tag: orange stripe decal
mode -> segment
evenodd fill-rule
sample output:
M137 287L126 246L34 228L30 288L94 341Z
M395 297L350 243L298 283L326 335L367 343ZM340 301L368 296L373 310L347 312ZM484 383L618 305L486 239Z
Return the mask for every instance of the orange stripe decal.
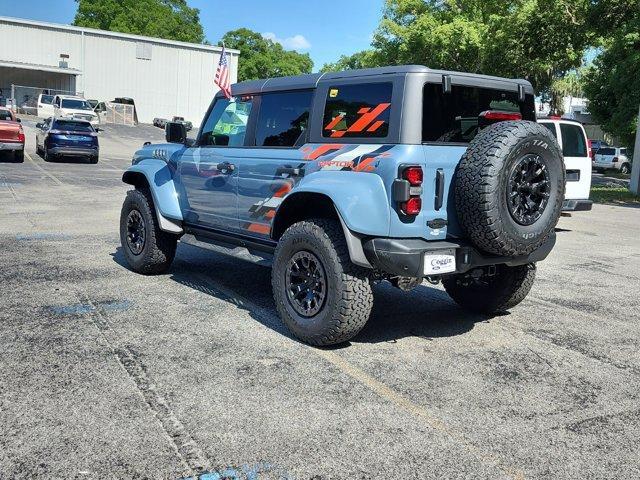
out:
M328 124L325 126L325 130L331 130L340 123L340 122L344 117L344 115L338 115Z
M250 224L247 230L255 233L268 234L270 233L270 226L268 225L259 224L255 223L251 223L253 224Z
M391 103L381 103L371 111L363 115L346 131L350 132L360 132L366 128L366 127L389 107Z
M378 130L379 128L385 124L385 122L381 120L379 120L372 124L372 126L367 129L367 132L374 132Z

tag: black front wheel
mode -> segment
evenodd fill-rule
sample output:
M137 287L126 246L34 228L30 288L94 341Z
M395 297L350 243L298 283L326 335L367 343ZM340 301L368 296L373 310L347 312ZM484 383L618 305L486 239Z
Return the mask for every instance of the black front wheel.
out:
M622 174L630 174L631 172L631 168L630 164L626 163L621 166L621 170L620 170Z
M524 300L530 291L535 279L536 267L534 263L512 267L505 265L498 265L474 270L465 274L454 275L443 278L443 285L446 291L455 302L467 310L478 313L494 314L506 311L514 307Z
M280 316L291 332L302 341L317 346L323 346L342 343L352 338L363 328L369 317L373 302L372 290L367 271L351 263L345 239L340 223L331 219L311 219L294 224L288 228L279 241L275 252L272 273L272 284L275 303Z
M120 226L121 245L127 262L135 272L150 275L163 273L168 270L174 258L177 246L178 236L160 230L158 222L153 207L150 191L137 189L128 192L121 211Z

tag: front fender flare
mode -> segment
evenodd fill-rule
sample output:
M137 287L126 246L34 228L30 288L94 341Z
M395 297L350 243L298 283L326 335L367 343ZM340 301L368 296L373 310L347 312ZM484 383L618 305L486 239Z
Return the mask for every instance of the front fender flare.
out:
M139 186L139 180L141 175L145 178L153 198L161 229L171 231L178 233L176 226L181 231L183 230L172 222L176 221L181 222L183 217L179 202L178 195L173 178L173 170L165 161L157 159L144 159L128 168L124 173L122 178L123 182L135 186Z
M362 235L381 236L388 236L390 225L390 215L388 197L381 177L375 174L360 172L338 171L327 171L314 172L304 177L295 188L291 191L290 195L301 192L317 193L325 195L331 199L343 222L351 231Z

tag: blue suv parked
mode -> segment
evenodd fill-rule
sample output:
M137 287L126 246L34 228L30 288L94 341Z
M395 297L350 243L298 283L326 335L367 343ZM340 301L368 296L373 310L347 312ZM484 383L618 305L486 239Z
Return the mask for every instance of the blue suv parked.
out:
M70 156L87 158L90 163L97 163L99 158L99 148L98 133L99 129L95 129L88 121L64 119L52 117L41 123L36 124L36 149L38 154L42 155L45 161L49 161Z
M361 331L372 308L372 284L384 280L406 291L425 281L441 282L452 298L466 309L490 314L511 308L524 299L533 284L536 262L543 260L552 249L564 194L565 176L561 151L548 129L535 123L534 92L527 81L434 70L419 66L402 66L252 81L232 85L233 99L216 95L195 140L188 139L183 123L167 123L166 144L146 146L137 152L122 181L136 187L127 194L122 210L120 228L123 252L132 269L143 274L157 274L168 270L181 237L235 249L242 246L254 255L272 260L272 285L277 311L295 336L316 346L344 342Z

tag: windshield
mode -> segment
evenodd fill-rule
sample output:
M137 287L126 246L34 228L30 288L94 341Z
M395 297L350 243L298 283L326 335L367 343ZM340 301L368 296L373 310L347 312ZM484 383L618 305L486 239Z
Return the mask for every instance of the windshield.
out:
M482 127L479 116L482 112L495 111L520 114L523 120L536 121L533 95L527 94L523 102L519 101L518 92L468 86L453 85L450 93L444 93L441 83L435 84L429 83L424 86L423 117L423 142L444 142L467 143L471 141Z
M94 132L93 126L87 122L74 121L62 120L56 120L53 125L53 129L68 131L90 132Z
M80 110L91 110L90 106L85 100L75 99L63 99L61 104L61 108L73 109Z

